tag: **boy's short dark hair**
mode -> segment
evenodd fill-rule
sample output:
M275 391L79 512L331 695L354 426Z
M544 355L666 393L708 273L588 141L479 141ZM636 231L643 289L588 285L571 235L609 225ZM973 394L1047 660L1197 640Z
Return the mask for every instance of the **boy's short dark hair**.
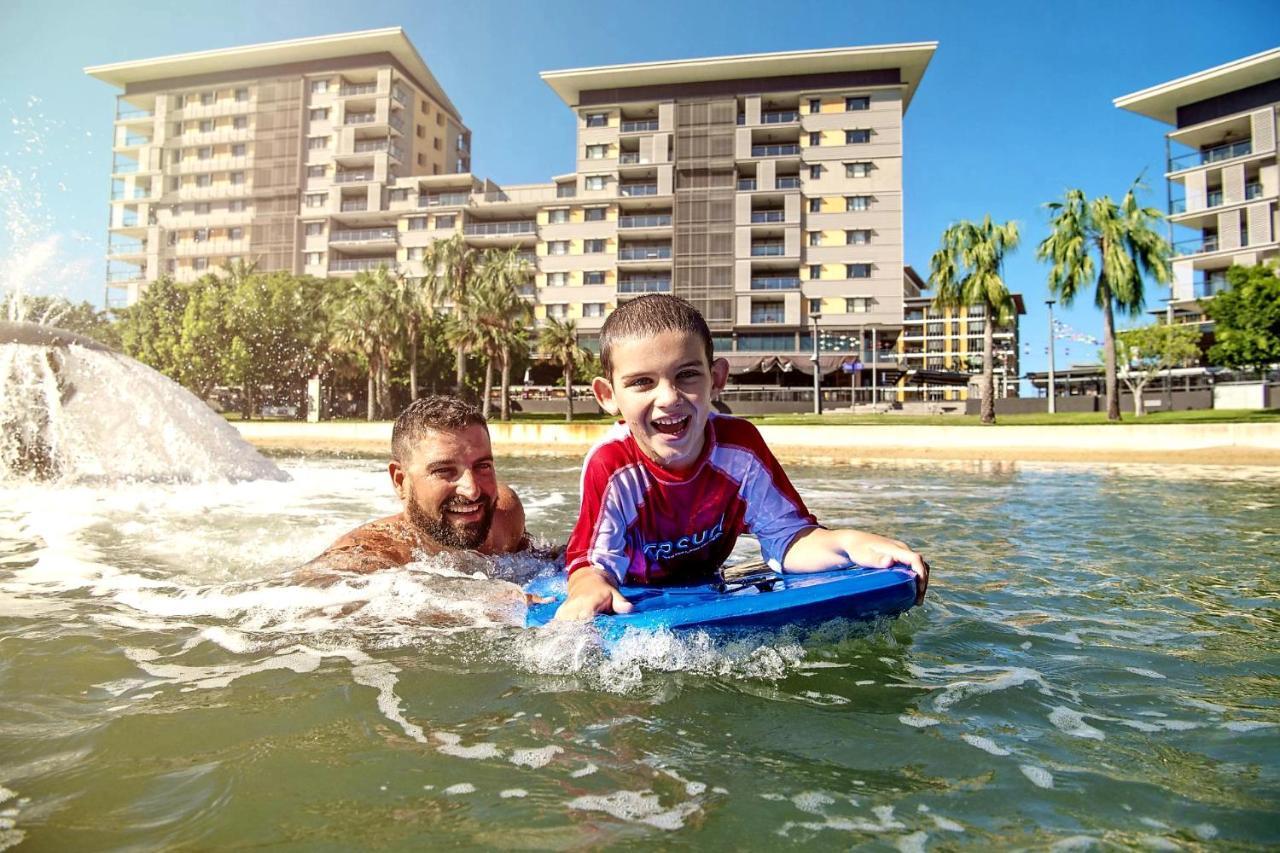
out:
M711 332L704 318L692 305L680 298L663 294L651 294L621 304L605 320L600 333L600 359L605 377L612 379L611 349L616 342L627 338L649 337L668 331L675 331L698 337L703 342L708 368L714 359Z
M474 406L456 397L448 395L433 395L420 398L412 403L399 415L394 423L391 442L392 458L402 464L411 458L414 445L425 437L426 431L459 431L474 425L487 426L487 422L480 410Z

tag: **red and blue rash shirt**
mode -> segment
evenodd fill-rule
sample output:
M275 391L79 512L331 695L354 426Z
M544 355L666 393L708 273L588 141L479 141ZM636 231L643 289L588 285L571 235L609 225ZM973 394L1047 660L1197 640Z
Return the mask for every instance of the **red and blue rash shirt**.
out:
M568 573L589 565L607 572L618 584L655 584L695 581L713 572L729 556L740 533L750 532L758 538L764 559L778 568L789 545L800 532L818 525L753 424L738 418L713 415L708 419L704 448L691 470L679 475L667 471L643 454L625 423L619 423L587 454L582 472L580 515L568 543L565 557Z

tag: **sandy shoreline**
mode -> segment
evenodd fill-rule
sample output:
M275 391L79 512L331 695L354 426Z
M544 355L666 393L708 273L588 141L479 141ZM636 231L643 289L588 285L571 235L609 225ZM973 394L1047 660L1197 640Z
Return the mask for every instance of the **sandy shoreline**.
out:
M931 462L1043 462L1280 467L1280 424L1178 424L1153 426L958 427L914 426L764 426L760 430L780 461L797 463L851 465L880 460ZM386 454L389 445L390 423L236 422L243 438L262 449L311 453ZM602 424L494 424L490 425L495 452L501 455L581 457L608 429Z

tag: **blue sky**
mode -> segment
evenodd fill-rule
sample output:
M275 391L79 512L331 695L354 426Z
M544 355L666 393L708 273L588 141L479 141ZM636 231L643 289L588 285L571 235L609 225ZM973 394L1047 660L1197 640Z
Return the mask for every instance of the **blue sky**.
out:
M906 260L924 275L941 231L955 219L991 216L1020 222L1024 245L1007 263L1006 282L1026 299L1023 371L1044 369L1047 338L1045 267L1034 260L1034 247L1047 231L1044 204L1073 186L1118 197L1145 170L1150 205L1164 205L1162 125L1112 107L1113 97L1280 45L1280 20L1274 2L892 2L630 2L333 2L93 3L2 0L0 35L0 273L6 286L21 279L31 290L102 302L113 89L82 74L82 67L181 52L395 25L404 27L473 130L473 170L503 183L541 181L573 169L574 125L570 112L538 77L542 70L639 61L929 40L940 44L905 120ZM1101 318L1087 299L1056 315L1084 334L1100 335ZM1058 364L1094 360L1096 348L1077 342L1058 341ZM1151 286L1148 303L1157 308L1168 291Z

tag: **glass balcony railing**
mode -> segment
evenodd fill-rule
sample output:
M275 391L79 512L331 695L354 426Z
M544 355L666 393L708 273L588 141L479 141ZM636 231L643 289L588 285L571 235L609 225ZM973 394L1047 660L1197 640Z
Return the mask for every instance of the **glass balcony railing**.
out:
M659 128L659 123L657 119L648 119L644 120L622 121L620 129L622 133L657 131Z
M1186 212L1186 208L1187 206L1185 198L1171 200L1169 206L1169 215L1177 215Z
M669 293L671 289L671 278L632 278L619 280L617 287L618 293Z
M107 276L107 280L112 282L125 281L130 281L144 278L144 274L142 270L137 269L127 270L109 270Z
M618 253L618 261L641 261L670 259L672 255L672 250L670 246L632 246L621 248Z
M129 174L136 173L139 169L139 165L137 161L118 160L113 163L112 172L115 174Z
M781 324L785 322L785 314L783 310L763 310L753 309L750 316L750 323L755 324Z
M468 193L441 193L443 194L425 195L418 195L417 206L421 208L427 207L446 206L464 206L468 204L470 197Z
M1194 282L1194 297L1198 299L1213 297L1225 291L1230 287L1225 273L1218 273L1209 275L1200 280Z
M1223 205L1223 190L1207 191L1205 208L1213 208Z
M504 222L469 223L464 226L464 234L471 236L495 236L533 234L536 230L536 223L531 221L508 221Z
M367 229L341 229L332 231L330 235L330 242L359 242L392 241L397 240L397 230L393 228L371 228Z
M628 165L641 164L642 162L639 152L622 152L619 156L618 161L620 165Z
M556 189L556 198L572 198L576 196L576 187L568 184L559 184Z
M354 200L341 202L340 209L343 212L358 212L368 210L368 204L367 200Z
M123 140L123 146L139 146L151 143L152 138L139 134L127 133Z
M798 276L780 276L778 277L753 277L751 280L751 290L787 290L798 289L801 283Z
M776 223L782 223L785 219L785 212L781 210L762 210L751 212L751 221L753 224Z
M1261 197L1263 194L1263 188L1261 182L1253 182L1255 183L1246 184L1245 191L1245 201Z
M739 179L737 183L737 189L740 191L753 191L757 189L757 181L753 178L748 179Z
M796 189L800 188L800 178L797 176L778 176L776 179L776 187L779 189Z
M381 266L385 266L390 270L396 270L397 260L393 257L363 258L340 258L331 260L328 268L332 272L355 272L375 270Z
M780 124L797 122L800 118L799 112L794 110L777 111L761 112L761 124Z
M402 104L407 104L409 101L409 97L407 91L398 86L393 86L391 92L391 97Z
M376 120L377 116L376 112L371 112L367 113L347 113L344 117L344 125L355 125L372 123Z
M751 148L751 157L773 157L798 155L800 152L800 148L798 144L779 144L775 145L753 145Z
M352 183L372 181L375 175L371 169L366 171L353 171L337 172L334 177L334 183Z
M394 128L403 133L404 131L404 121L397 116L392 116L388 123Z
M781 256L785 254L785 245L782 243L756 243L751 245L751 255L754 257L766 257Z
M340 96L345 96L375 94L377 91L377 83L353 84L342 85L339 90Z
M1219 241L1217 235L1207 235L1201 238L1194 238L1174 243L1173 247L1175 255L1182 256L1213 252L1217 251L1219 247Z
M1169 159L1168 171L1173 172L1248 155L1252 153L1252 147L1251 140L1242 140L1180 155Z
M620 186L620 194L625 197L632 197L657 195L657 184L624 184Z
M119 108L116 115L116 120L128 120L150 118L154 118L154 111L140 108Z
M108 245L108 254L140 254L145 252L147 244L143 241L137 240L128 240L112 239Z
M651 214L649 215L639 215L619 216L618 221L618 228L653 228L670 226L672 222L671 214Z

